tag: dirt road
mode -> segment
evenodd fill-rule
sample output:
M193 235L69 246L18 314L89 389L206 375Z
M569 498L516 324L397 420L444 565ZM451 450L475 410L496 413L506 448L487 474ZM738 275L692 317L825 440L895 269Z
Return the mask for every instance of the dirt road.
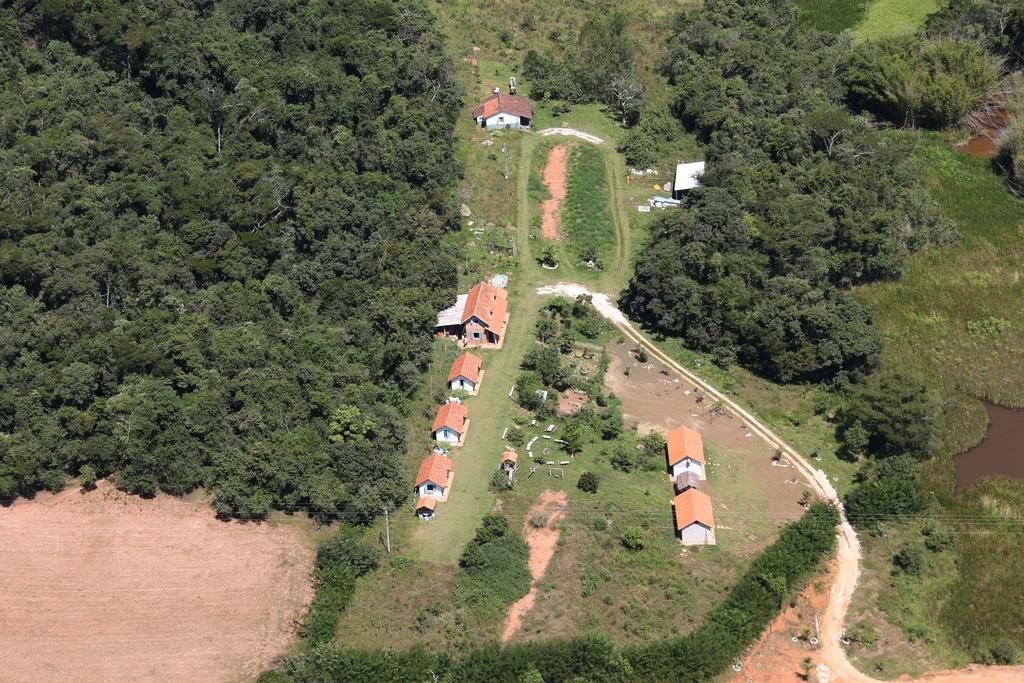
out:
M148 501L116 491L105 481L95 491L83 495L76 489L19 501L0 511L0 655L3 681L226 681L253 678L287 651L297 621L311 597L312 546L296 527L218 522L209 507L162 495Z
M743 420L755 434L764 440L773 448L781 449L819 497L833 503L842 511L842 503L824 472L813 467L804 458L741 406L663 352L632 324L606 294L590 291L581 285L572 282L538 288L537 293L543 295L560 295L574 298L581 294L592 295L594 307L633 342L644 347L648 353L722 403L737 417ZM843 648L844 620L859 577L860 548L856 533L844 517L837 530L837 551L827 609L823 615L821 626L821 647L817 655L816 677L822 683L882 683L857 670L849 661ZM1024 681L1024 667L972 667L967 669L929 673L915 680L931 683L967 683L977 681Z
M542 181L550 193L550 198L545 200L541 204L541 230L544 239L557 240L561 239L561 209L567 193L566 180L568 149L565 145L555 145L550 151L542 172Z
M506 642L520 630L524 616L534 605L538 591L537 584L542 578L555 552L560 534L559 523L564 516L569 497L565 491L546 490L541 493L537 502L531 507L524 520L523 533L529 549L529 567L532 579L532 584L528 594L510 606L501 638L502 642ZM543 528L535 529L529 525L530 518L537 512L549 513L548 523Z

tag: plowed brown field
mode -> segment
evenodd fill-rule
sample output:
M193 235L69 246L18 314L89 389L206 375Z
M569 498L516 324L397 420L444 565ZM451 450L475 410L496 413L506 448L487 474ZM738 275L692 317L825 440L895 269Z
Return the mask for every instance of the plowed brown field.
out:
M286 651L299 618L312 595L310 583L313 549L298 529L279 525L217 522L210 508L163 495L148 501L118 492L102 481L98 489L85 495L74 489L20 501L0 510L0 647L3 681L222 681L252 678Z

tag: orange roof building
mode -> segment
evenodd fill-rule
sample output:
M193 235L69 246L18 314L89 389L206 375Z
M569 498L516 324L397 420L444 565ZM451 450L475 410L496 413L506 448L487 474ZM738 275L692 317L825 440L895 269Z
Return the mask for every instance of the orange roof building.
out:
M674 498L673 503L675 524L677 535L684 544L694 544L711 545L715 543L714 535L715 525L710 497L705 493L694 488L688 488Z
M438 410L433 424L432 431L437 441L456 444L461 442L465 435L469 421L467 409L463 404L453 402L442 405Z
M450 474L452 470L450 459L442 454L434 452L422 460L418 471L415 483L417 487L427 483L431 483L442 486L447 486Z
M467 351L456 357L451 366L447 380L452 390L464 390L474 394L478 391L480 381L483 375L481 358Z
M705 471L705 459L702 438L699 432L684 426L682 426L669 432L666 436L666 453L668 469L673 478L677 477L685 472L695 472L702 480L706 478Z
M531 101L521 97L497 91L491 94L473 110L472 114L478 125L489 129L502 128L511 128L516 129L529 128L532 123L533 114Z
M470 347L487 346L501 348L509 319L507 298L508 294L505 289L495 287L487 282L479 282L466 294L457 296L455 304L439 313L435 327L437 334L461 339L464 345Z

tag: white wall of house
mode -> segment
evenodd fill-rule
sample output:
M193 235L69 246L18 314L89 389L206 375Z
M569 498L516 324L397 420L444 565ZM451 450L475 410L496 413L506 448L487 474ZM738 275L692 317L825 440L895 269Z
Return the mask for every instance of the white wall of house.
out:
M684 458L673 466L671 472L673 478L686 472L694 472L703 480L706 478L703 466L698 462L689 458Z
M476 385L466 378L459 376L452 380L449 387L453 390L475 391Z
M694 522L678 532L678 537L683 541L693 543L709 543L711 536L711 530L699 522Z
M458 443L460 437L458 433L448 427L443 427L435 432L435 438L437 442L444 443Z
M429 496L439 500L443 498L445 487L443 485L428 481L420 485L417 490L418 494L420 498Z
M507 113L499 112L485 120L484 124L487 129L504 128L510 128L517 129L521 128L521 117Z

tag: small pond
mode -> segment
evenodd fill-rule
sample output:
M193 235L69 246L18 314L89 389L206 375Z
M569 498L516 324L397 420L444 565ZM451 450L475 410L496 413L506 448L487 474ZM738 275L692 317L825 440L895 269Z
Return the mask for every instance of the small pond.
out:
M958 488L967 488L982 478L995 475L1004 475L1024 480L1024 410L1008 408L985 403L989 418L989 426L986 438L978 445L955 457L956 471L956 483Z

